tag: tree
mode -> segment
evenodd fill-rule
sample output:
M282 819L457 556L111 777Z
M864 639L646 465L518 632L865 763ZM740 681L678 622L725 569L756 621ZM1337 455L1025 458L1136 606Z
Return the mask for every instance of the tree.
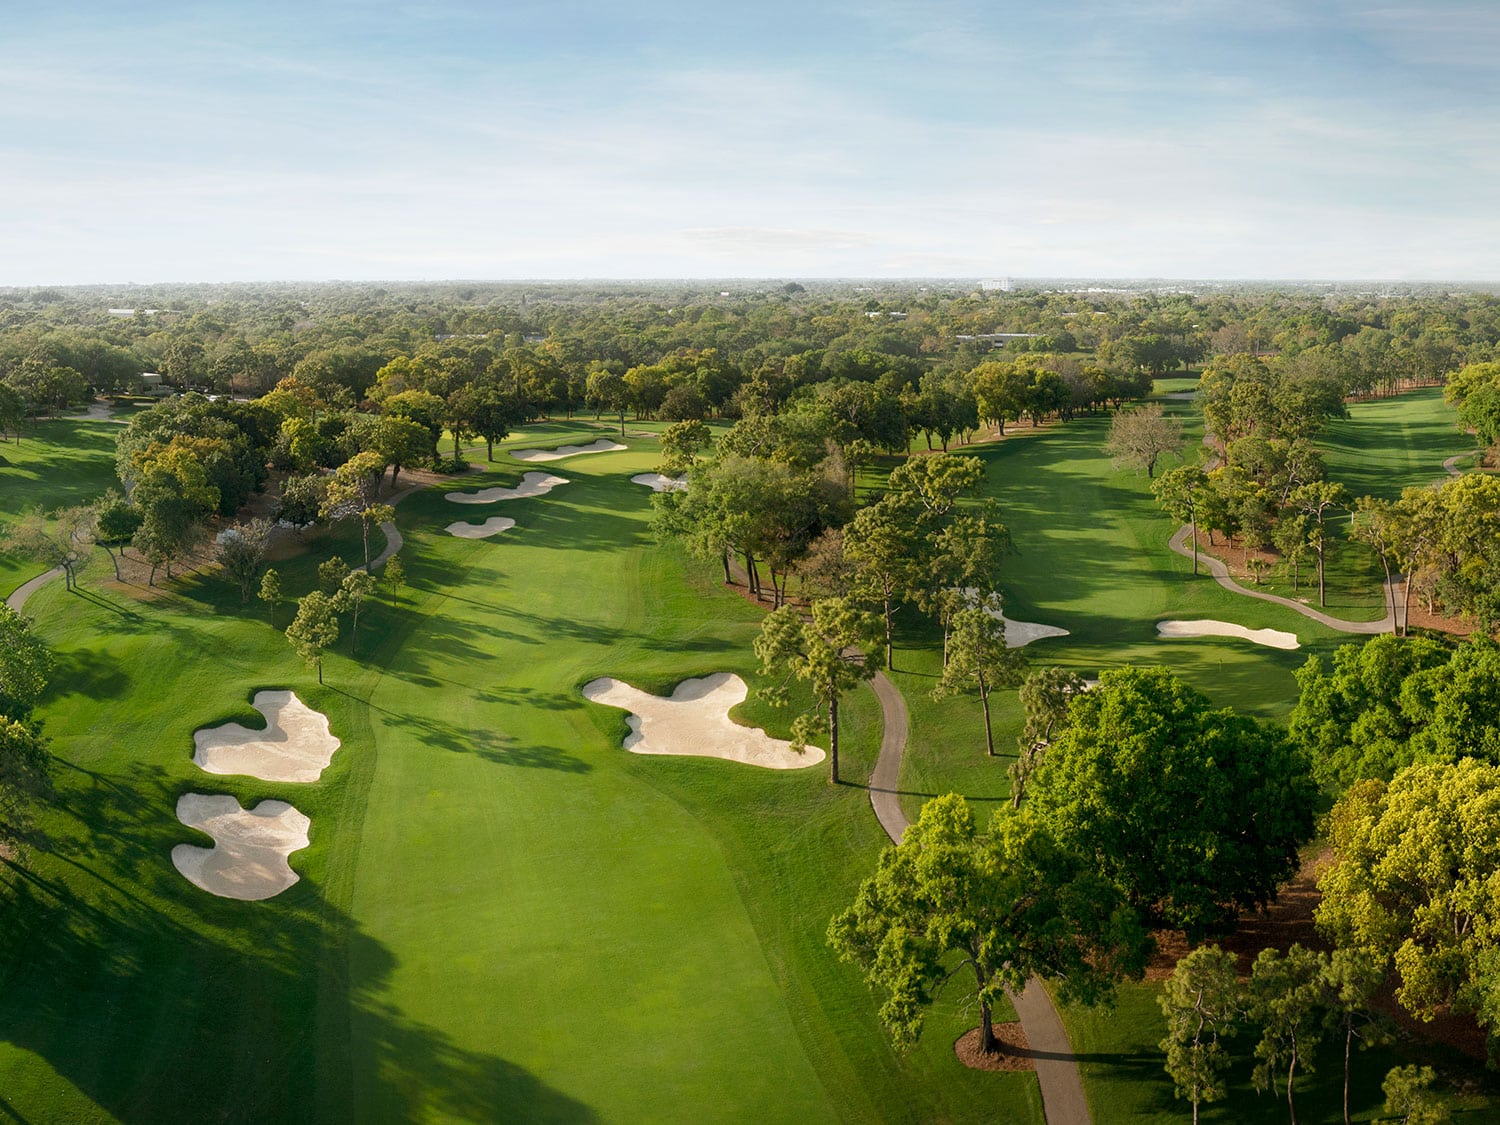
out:
M219 506L220 490L209 481L208 472L197 450L178 436L165 445L156 442L133 454L131 460L135 481L131 499L141 514L141 524L132 539L133 544L152 563L147 585L153 585L156 568L164 564L170 579L172 562L186 552L204 522Z
M1318 883L1323 897L1315 915L1318 928L1340 948L1361 950L1377 960L1393 962L1400 984L1395 995L1407 1012L1427 1021L1445 1004L1472 1013L1489 1034L1493 1051L1500 1014L1500 888L1493 874L1500 869L1500 767L1466 758L1458 763L1413 765L1399 772L1389 784L1375 779L1356 783L1328 815L1329 839L1336 859Z
M1325 559L1328 540L1328 534L1324 521L1325 513L1332 508L1348 507L1350 495L1342 485L1325 481L1317 481L1302 486L1292 492L1289 498L1291 504L1314 521L1309 529L1309 543L1317 557L1320 606L1326 606L1325 569Z
M94 513L91 506L77 506L53 511L48 518L36 509L27 512L11 531L5 541L11 550L34 560L46 567L62 569L66 587L71 590L76 586L76 572L87 556L88 549L92 544Z
M1327 1009L1330 1001L1327 956L1293 944L1284 956L1273 948L1263 949L1254 962L1249 983L1247 1013L1250 1019L1261 1026L1262 1036L1254 1051L1259 1062L1251 1075L1257 1090L1275 1089L1279 1070L1285 1069L1285 1089L1291 1123L1296 1125L1294 1082L1299 1065L1312 1072L1315 1053L1327 1028Z
M1284 511L1278 520L1273 533L1273 542L1283 559L1291 566L1293 591L1297 592L1301 567L1311 551L1308 517L1303 514Z
M31 634L29 620L0 601L0 714L18 720L27 718L44 691L52 664L51 658L45 647Z
M51 755L36 725L25 723L0 711L0 837L13 843L23 835L28 818L29 807L36 801L52 794Z
M1009 770L1012 787L1012 807L1019 808L1027 784L1039 763L1041 756L1066 723L1073 698L1086 689L1086 682L1075 673L1058 667L1046 667L1030 673L1021 685L1018 693L1025 715L1025 727L1018 739L1018 757Z
M816 706L825 711L829 743L831 784L839 784L839 701L844 694L874 674L867 651L878 635L878 618L857 608L848 598L828 598L813 602L811 622L805 621L798 610L788 605L775 610L763 620L760 634L754 642L754 650L761 663L761 675L781 677L781 683L762 690L763 697L777 706L786 703L789 683L793 678L807 685ZM793 725L793 745L801 748L810 740L811 715L803 713Z
M374 431L374 451L380 455L384 464L390 466L392 473L390 487L394 489L401 468L430 462L433 458L432 437L427 427L410 418L399 415L386 415L379 420Z
M1191 524L1193 547L1193 574L1198 574L1198 519L1203 496L1208 488L1208 479L1200 467L1194 465L1181 467L1167 472L1153 484L1152 490L1159 503L1174 519Z
M141 513L112 487L93 503L93 521L95 541L103 546L113 565L116 582L121 580L119 560L114 548L128 543L141 524Z
M1182 424L1178 419L1165 416L1161 404L1149 403L1132 410L1117 412L1112 419L1106 449L1112 455L1116 468L1129 467L1146 470L1149 479L1154 477L1154 470L1161 455L1181 453L1182 445Z
M690 470L696 462L698 454L709 447L712 439L712 433L702 421L678 421L666 428L659 437L663 458L660 471L663 475L677 476Z
M996 817L987 833L978 833L964 798L951 794L928 801L900 844L883 850L875 874L863 883L852 906L831 920L828 942L886 995L879 1016L899 1048L910 1049L920 1037L925 1009L954 974L971 975L980 1013L981 1051L991 1055L1000 1049L993 1032L992 1010L1007 988L1020 989L1028 977L1038 974L1058 981L1065 999L1094 1004L1107 997L1118 979L1140 975L1148 939L1113 887L1082 857L1068 852L1039 824L1022 813Z
M278 521L293 525L298 531L323 519L323 512L326 501L328 479L317 472L299 476L288 476L282 483L276 516Z
M391 601L393 608L400 589L405 583L406 578L404 565L398 555L393 555L387 562L383 570L383 576L390 589Z
M286 631L287 640L310 667L316 666L319 684L323 684L323 656L325 651L337 642L339 632L335 602L321 591L312 591L298 601L298 609L293 622Z
M1349 1095L1351 1072L1351 1049L1355 1040L1359 1040L1362 1048L1389 1041L1384 1020L1376 1014L1372 1006L1386 976L1385 960L1358 949L1335 949L1326 968L1329 1009L1338 1029L1344 1032L1343 1114L1345 1125L1350 1123Z
M1331 667L1322 657L1313 656L1296 673L1300 696L1289 717L1289 733L1308 755L1318 779L1330 789L1341 790L1358 780L1371 777L1387 779L1417 758L1411 740L1421 724L1433 721L1433 709L1423 704L1416 714L1411 709L1424 701L1443 702L1443 695L1456 694L1454 719L1481 735L1484 725L1469 723L1464 716L1472 703L1451 676L1435 683L1427 677L1422 688L1405 686L1419 673L1444 667L1450 660L1449 648L1427 637L1401 638L1383 634L1364 643L1343 644L1335 651ZM1454 725L1445 706L1442 724L1446 733ZM1450 746L1448 759L1457 758L1457 746ZM1499 671L1487 660L1490 672Z
M872 601L881 607L884 626L884 662L887 669L893 668L893 616L898 604L914 587L918 572L918 509L907 493L893 493L858 511L844 529L844 557L854 565L854 590L857 596Z
M948 647L948 660L932 693L935 700L970 691L978 695L983 713L987 755L993 757L995 753L989 699L992 690L998 686L1015 686L1025 662L1019 651L1006 648L1004 622L1000 619L998 595L988 600L957 611L953 617L951 640Z
M1167 1023L1167 1033L1159 1045L1166 1055L1165 1068L1175 1085L1175 1096L1190 1100L1194 1125L1198 1122L1200 1104L1222 1100L1228 1093L1226 1078L1231 1059L1219 1040L1234 1036L1240 1008L1234 956L1213 944L1197 948L1179 960L1157 1000Z
M1351 518L1350 537L1371 547L1375 552L1383 567L1386 588L1392 583L1392 564L1398 560L1401 540L1401 518L1395 506L1388 500L1371 496L1358 497L1355 503L1355 512ZM1400 632L1401 622L1396 617L1393 609L1392 632Z
M320 563L317 569L319 585L322 591L330 597L334 597L341 587L344 580L350 572L350 567L340 556L334 555Z
M1306 760L1277 730L1227 709L1216 710L1166 668L1123 668L1102 672L1098 686L1073 698L1069 722L1037 769L1030 787L1031 804L1063 842L1090 857L1152 925L1182 928L1193 934L1231 921L1241 909L1263 907L1299 864L1298 847L1312 832L1315 790Z
M607 410L618 413L621 437L625 435L625 415L631 401L631 389L622 376L606 369L595 370L588 376L585 393L588 402L598 410Z
M4 383L0 383L0 440L4 440L6 434L14 434L19 443L20 437L20 427L26 416L24 399L16 390Z
M266 519L253 519L249 523L224 530L216 539L216 557L229 580L239 586L243 605L248 603L267 550L273 525Z
M268 568L262 576L258 594L259 599L267 605L271 622L274 626L276 608L283 596L283 591L279 573L273 568Z
M376 584L376 578L366 570L353 570L346 574L335 597L337 608L342 609L346 608L352 611L351 654L357 650L357 633L360 610L364 601L373 595Z
M323 510L324 518L334 521L356 515L360 518L365 568L369 567L371 558L369 541L371 526L392 518L391 505L377 503L383 466L379 453L365 452L356 455L336 470L328 483Z
M1438 1125L1450 1119L1449 1109L1436 1098L1431 1089L1436 1080L1436 1072L1429 1066L1404 1065L1391 1069L1383 1080L1382 1089L1386 1099L1383 1112L1398 1117L1402 1125Z

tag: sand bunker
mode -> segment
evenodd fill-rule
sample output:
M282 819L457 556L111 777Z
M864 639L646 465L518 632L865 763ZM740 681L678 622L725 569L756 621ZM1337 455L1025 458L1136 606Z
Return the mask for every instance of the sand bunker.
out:
M674 478L657 473L646 473L636 475L630 478L632 482L648 487L657 492L674 491L685 491L687 487L687 480L686 476Z
M1037 640L1046 638L1070 635L1069 631L1064 628L1037 623L1012 620L999 611L991 609L987 613L1004 623L1005 629L1006 648L1023 647ZM976 588L965 588L964 592L972 604L977 600L978 592Z
M1175 638L1208 637L1228 637L1247 640L1260 645L1286 650L1297 650L1300 646L1297 636L1288 632L1271 629L1252 630L1237 624L1211 619L1198 620L1166 620L1157 623L1159 636Z
M545 462L583 454L609 452L626 450L628 446L602 438L586 446L565 445L551 450L535 449L513 450L510 456L524 462Z
M822 762L825 752L813 746L798 754L788 742L773 739L760 729L739 725L730 719L729 710L747 698L748 688L739 675L720 673L682 681L669 699L651 695L612 678L599 678L583 686L582 694L591 701L627 710L631 732L623 741L624 748L636 754L704 756L715 757L773 769L798 769Z
M566 479L539 472L527 472L515 488L492 487L475 493L453 492L445 494L447 501L463 504L487 504L510 500L530 498L544 495L556 487L570 482Z
M510 529L515 526L516 520L505 517L491 517L481 523L475 524L460 521L448 525L445 529L450 535L470 539L484 538Z
M266 799L247 811L231 796L188 793L177 802L177 817L184 825L205 832L216 840L213 848L182 844L172 848L171 859L180 873L197 887L221 897L250 901L268 899L290 887L300 879L286 861L292 852L308 847L309 818L284 801Z
M267 718L266 730L254 731L234 722L195 731L194 763L208 773L246 775L269 781L294 782L317 782L341 742L330 733L328 717L307 707L290 691L259 691L254 697L253 706Z
M1015 648L1022 647L1040 639L1070 635L1069 630L1059 627L1037 623L1011 620L1002 614L996 614L1005 626L1006 648Z

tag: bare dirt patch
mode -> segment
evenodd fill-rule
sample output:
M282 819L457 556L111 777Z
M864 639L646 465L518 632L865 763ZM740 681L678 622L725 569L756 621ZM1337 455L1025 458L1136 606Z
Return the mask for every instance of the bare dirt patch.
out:
M954 1042L954 1053L962 1064L971 1069L998 1072L1034 1071L1035 1065L1024 1031L1018 1022L995 1023L992 1028L1001 1048L997 1054L985 1054L980 1051L981 1028L976 1027L963 1034Z

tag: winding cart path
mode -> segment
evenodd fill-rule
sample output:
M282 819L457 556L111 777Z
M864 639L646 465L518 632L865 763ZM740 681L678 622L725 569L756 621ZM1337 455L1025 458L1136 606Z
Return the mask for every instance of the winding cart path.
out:
M1036 978L1030 978L1022 992L1009 994L1031 1051L1040 1088L1046 1125L1091 1125L1091 1117L1081 1082L1078 1065L1065 1029L1047 991ZM882 672L876 672L871 685L881 706L884 728L879 755L869 783L870 802L878 820L894 844L899 842L909 822L899 802L898 778L909 729L907 709L899 691Z

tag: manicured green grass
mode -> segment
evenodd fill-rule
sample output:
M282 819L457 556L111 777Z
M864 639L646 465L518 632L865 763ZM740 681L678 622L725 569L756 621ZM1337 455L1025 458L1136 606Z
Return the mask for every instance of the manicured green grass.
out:
M90 502L116 482L114 472L114 440L121 427L109 422L56 419L27 424L21 440L0 441L0 538L4 537L9 525L32 508L47 510ZM0 600L29 579L45 570L45 566L0 549Z
M601 673L664 692L684 676L734 669L756 683L750 645L760 613L647 532L648 491L627 480L656 461L654 446L550 464L572 482L543 498L499 506L518 526L491 541L461 541L440 531L459 512L435 490L410 497L399 510L409 582L398 607L366 607L357 662L341 640L321 689L255 604L243 612L224 582L198 578L152 600L97 587L102 558L78 596L50 586L32 605L61 668L42 714L62 765L58 806L42 820L51 844L13 872L0 1015L8 1030L0 1061L7 1104L26 1119L538 1119L1041 1120L1034 1077L969 1073L952 1058L951 1041L975 1020L955 998L938 1006L921 1047L905 1059L890 1051L858 973L834 959L823 938L830 915L849 902L884 841L860 786L828 787L825 767L784 774L705 759L640 758L620 750L624 713L583 703L576 689ZM172 845L203 840L174 821L175 798L190 791L288 799L312 818L312 847L291 857L304 881L265 904L217 900L186 883L169 864ZM329 716L344 745L317 785L278 785L201 774L190 762L193 729L246 715L258 687L290 687ZM872 697L863 692L846 709L850 777L867 775L880 732ZM463 488L513 482L531 467L500 457L493 472L464 477ZM277 564L293 593L309 587L316 556ZM563 427L532 427L517 444L562 444L578 434ZM746 714L784 733L790 719L752 700ZM353 558L358 533L350 526L319 544Z
M1444 402L1442 388L1422 388L1395 397L1350 404L1348 419L1333 421L1317 442L1325 455L1329 478L1344 484L1354 496L1370 495L1395 500L1405 487L1433 483L1446 479L1442 464L1447 457L1473 452L1476 439L1458 429L1455 410Z
M1165 1072L1159 1044L1166 1031L1154 984L1123 986L1112 1009L1063 1006L1062 1013L1081 1066L1093 1116L1098 1125L1174 1125L1190 1117L1189 1103L1175 1098L1173 1083ZM1391 1067L1416 1063L1436 1066L1439 1072L1466 1083L1475 1081L1475 1066L1447 1051L1404 1039L1395 1045L1355 1051L1351 1059L1350 1111L1353 1121L1381 1121L1384 1099L1380 1085ZM1235 1059L1228 1098L1200 1109L1204 1125L1275 1124L1288 1120L1284 1084L1274 1092L1258 1093L1252 1085L1253 1051L1259 1033L1248 1027L1226 1043ZM1299 1122L1342 1122L1343 1041L1331 1034L1313 1061L1315 1069L1303 1073L1296 1082L1295 1095ZM1493 1104L1481 1093L1450 1097L1455 1121L1493 1121Z

